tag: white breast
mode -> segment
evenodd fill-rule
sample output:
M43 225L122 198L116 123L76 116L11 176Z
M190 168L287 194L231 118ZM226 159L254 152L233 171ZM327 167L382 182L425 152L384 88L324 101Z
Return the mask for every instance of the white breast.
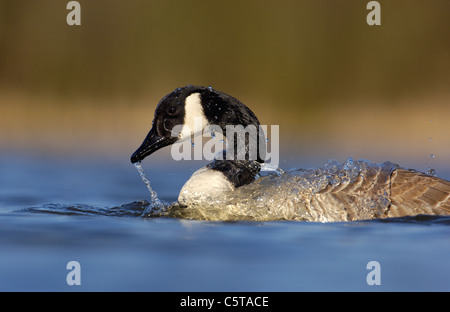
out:
M205 167L204 167L194 172L190 179L186 182L179 193L178 203L188 205L194 203L199 203L208 201L220 194L226 192L233 191L234 187L228 179L224 176L222 172Z

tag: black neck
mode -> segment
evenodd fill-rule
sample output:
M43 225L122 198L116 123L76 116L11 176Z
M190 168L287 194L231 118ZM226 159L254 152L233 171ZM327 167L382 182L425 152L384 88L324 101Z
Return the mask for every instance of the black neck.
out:
M256 161L260 163L264 162L266 151L266 140L264 132L261 128L259 120L251 110L237 99L224 93L207 88L201 91L202 104L205 117L209 120L211 124L220 127L224 136L228 139L232 139L232 144L227 139L227 151L224 151L224 159L231 160L239 160ZM230 134L229 130L233 131Z

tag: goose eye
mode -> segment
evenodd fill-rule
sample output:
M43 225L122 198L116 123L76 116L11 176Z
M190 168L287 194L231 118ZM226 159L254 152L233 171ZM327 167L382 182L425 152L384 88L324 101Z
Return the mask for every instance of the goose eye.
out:
M172 116L176 114L177 112L177 107L173 106L171 106L170 108L169 106L167 113Z

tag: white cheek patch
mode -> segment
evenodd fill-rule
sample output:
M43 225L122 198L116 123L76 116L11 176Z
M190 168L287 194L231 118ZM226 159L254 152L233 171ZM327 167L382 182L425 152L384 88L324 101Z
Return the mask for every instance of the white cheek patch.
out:
M201 135L205 127L209 125L207 118L205 117L201 103L200 93L194 93L185 98L185 112L184 123L180 132L178 136L180 140L184 140L189 139L193 136L200 134Z

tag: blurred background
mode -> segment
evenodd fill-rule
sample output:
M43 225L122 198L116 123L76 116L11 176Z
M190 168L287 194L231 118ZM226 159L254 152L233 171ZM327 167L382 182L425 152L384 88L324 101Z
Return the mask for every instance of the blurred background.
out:
M81 0L81 26L69 26L66 22L68 0L0 0L0 152L57 157L97 157L128 162L129 157L142 141L150 127L155 106L162 97L176 88L188 84L207 85L237 97L255 112L262 124L280 126L280 164L292 163L296 166L322 165L329 159L363 158L378 162L388 160L421 170L448 170L450 155L450 25L448 0L399 0L381 1L381 26L369 26L366 22L368 0L331 1L303 0L213 1ZM154 156L167 158L169 150Z

